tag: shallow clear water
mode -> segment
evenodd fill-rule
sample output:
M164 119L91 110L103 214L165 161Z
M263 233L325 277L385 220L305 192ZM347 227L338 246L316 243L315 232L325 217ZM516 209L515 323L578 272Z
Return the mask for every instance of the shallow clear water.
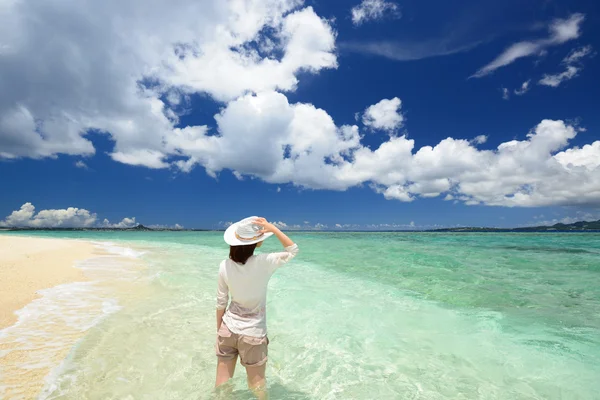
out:
M600 399L600 234L430 234L408 233L290 233L300 246L300 255L272 277L268 299L268 325L271 344L267 372L272 399ZM120 308L89 329L71 352L66 362L56 371L40 397L46 399L212 399L216 359L214 355L216 275L219 261L227 254L220 232L87 233L78 232L40 235L107 241L144 251L144 285L138 285L136 291L118 299ZM240 399L252 398L245 389L244 369L238 365L231 398ZM277 241L271 238L261 251L278 250Z

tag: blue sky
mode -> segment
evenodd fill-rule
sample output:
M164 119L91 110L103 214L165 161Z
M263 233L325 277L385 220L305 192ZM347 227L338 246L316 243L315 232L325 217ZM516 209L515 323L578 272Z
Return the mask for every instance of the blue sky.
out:
M445 1L390 1L374 0L335 2L284 0L229 2L215 0L160 2L150 9L142 0L95 2L69 0L51 7L30 2L11 3L0 16L0 224L31 226L130 226L134 224L214 228L249 215L262 215L286 227L313 229L405 229L465 225L505 227L600 218L600 131L598 85L600 37L600 8L594 1L463 1L460 7Z

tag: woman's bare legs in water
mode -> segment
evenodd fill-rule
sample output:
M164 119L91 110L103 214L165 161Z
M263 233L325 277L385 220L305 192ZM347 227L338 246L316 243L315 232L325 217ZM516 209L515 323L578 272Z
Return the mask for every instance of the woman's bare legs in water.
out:
M251 367L246 367L248 386L250 389L259 400L264 400L268 399L268 395L267 391L265 374L266 368L266 363L261 366Z
M248 386L249 388L259 400L268 400L268 395L266 387L266 380L265 376L266 368L266 364L256 367L246 367ZM215 386L218 387L228 382L233 377L237 361L237 356L233 360L218 360L216 382Z
M223 384L233 377L238 357L236 357L230 360L226 360L218 359L217 370L216 382L215 387L221 386Z

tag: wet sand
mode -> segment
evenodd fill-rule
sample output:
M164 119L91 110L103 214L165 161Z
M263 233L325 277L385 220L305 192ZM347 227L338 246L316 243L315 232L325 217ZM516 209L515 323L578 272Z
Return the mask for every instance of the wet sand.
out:
M0 235L0 329L10 326L17 322L17 317L14 312L20 309L38 297L37 291L70 282L85 281L86 279L82 271L74 267L76 262L94 256L94 247L91 243L72 240L24 237Z

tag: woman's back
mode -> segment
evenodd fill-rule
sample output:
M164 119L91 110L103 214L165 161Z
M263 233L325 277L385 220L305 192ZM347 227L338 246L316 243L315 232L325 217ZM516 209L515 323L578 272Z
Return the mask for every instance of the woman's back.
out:
M226 307L228 295L232 298L223 320L233 332L249 336L261 337L267 335L266 322L266 300L268 284L270 278L277 268L289 261L297 254L299 248L295 244L285 248L283 252L255 255L249 257L244 265L229 259L222 261L219 270L219 284L217 298L218 306Z

